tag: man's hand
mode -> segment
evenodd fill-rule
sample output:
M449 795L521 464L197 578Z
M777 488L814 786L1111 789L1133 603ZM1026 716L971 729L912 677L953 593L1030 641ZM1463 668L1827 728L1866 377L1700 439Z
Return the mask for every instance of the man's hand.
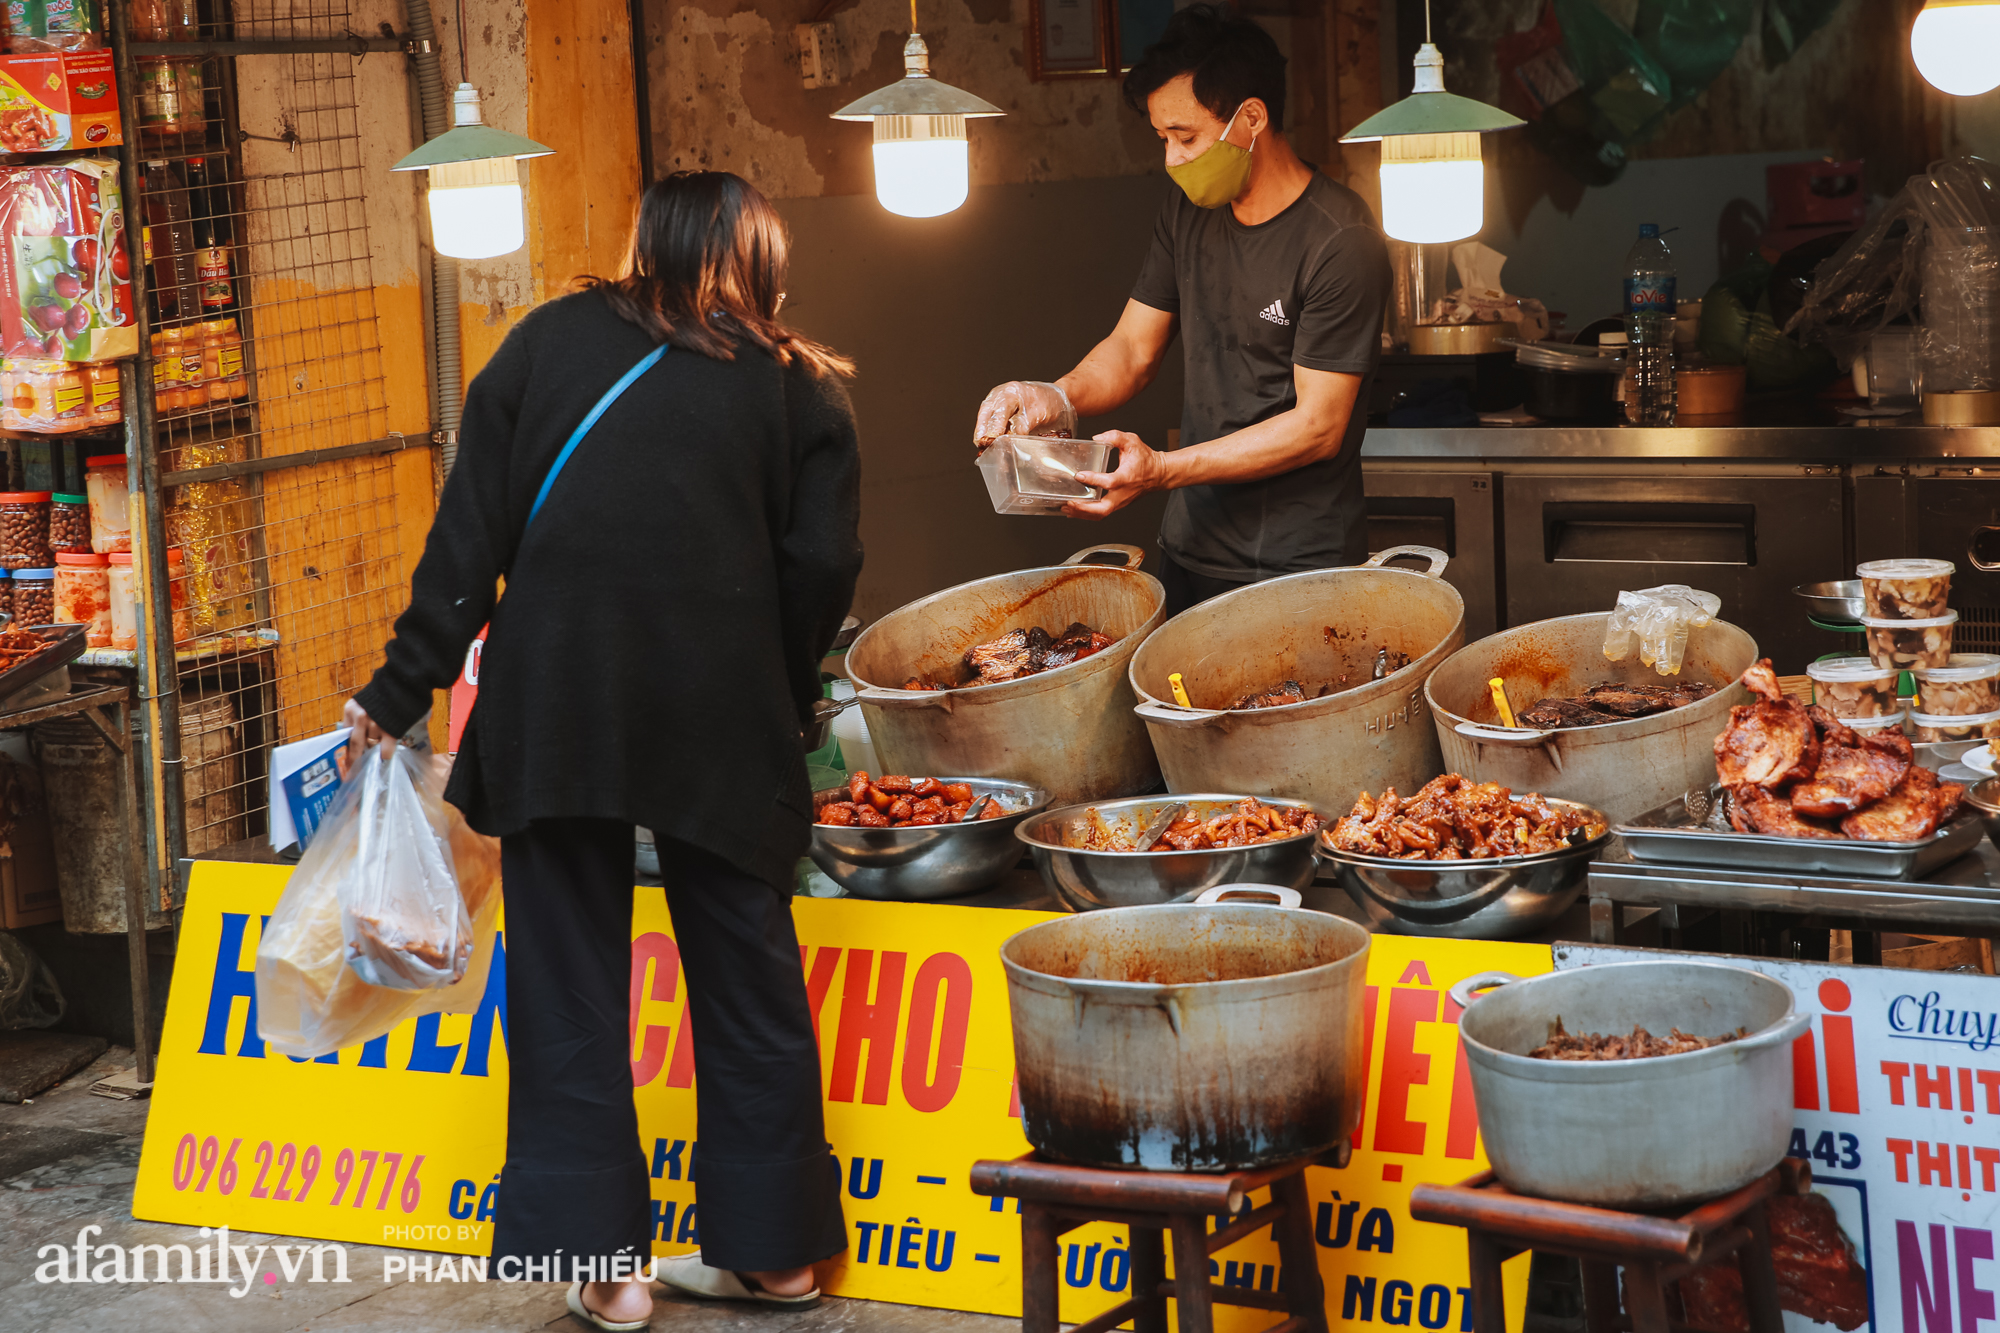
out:
M1063 392L1054 383L1011 381L992 389L981 404L976 420L974 446L982 451L1002 435L1072 434L1075 429L1075 414Z
M343 724L352 728L346 749L338 759L337 766L343 781L356 764L363 760L371 749L383 739L389 739L388 733L372 720L367 712L351 697L345 704L343 712Z
M1168 486L1166 456L1149 448L1136 434L1112 430L1093 437L1096 442L1111 444L1120 452L1116 471L1109 473L1079 472L1075 474L1078 481L1105 491L1098 500L1070 502L1064 506L1063 515L1076 518L1102 519L1130 504L1142 494Z

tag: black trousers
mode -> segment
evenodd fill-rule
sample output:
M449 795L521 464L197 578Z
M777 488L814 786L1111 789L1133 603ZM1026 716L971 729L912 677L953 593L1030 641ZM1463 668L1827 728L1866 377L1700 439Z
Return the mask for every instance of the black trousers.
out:
M597 1257L599 1273L620 1253L646 1261L651 1228L648 1163L640 1144L630 1065L630 947L634 880L632 825L603 819L542 820L502 841L510 1073L506 1162L499 1191L492 1256L496 1275L570 1279L574 1260ZM703 850L662 839L661 862L687 993L696 1068L699 1237L707 1264L738 1271L790 1269L829 1257L847 1248L838 1166L825 1137L819 1059L788 897ZM560 1272L500 1264L505 1256L544 1261L560 1252Z
M1202 602L1249 585L1253 580L1229 580L1207 575L1191 570L1176 561L1162 549L1161 581L1166 594L1165 617L1171 618Z

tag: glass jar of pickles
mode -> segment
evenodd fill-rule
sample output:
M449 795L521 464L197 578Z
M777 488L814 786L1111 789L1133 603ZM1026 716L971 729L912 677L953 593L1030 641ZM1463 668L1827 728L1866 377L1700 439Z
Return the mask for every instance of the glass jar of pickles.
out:
M91 648L110 647L112 635L107 557L93 553L57 555L53 580L54 624L76 623L86 626L86 642Z
M92 549L100 554L131 550L131 520L126 456L121 453L89 457L86 461L86 487L88 499Z

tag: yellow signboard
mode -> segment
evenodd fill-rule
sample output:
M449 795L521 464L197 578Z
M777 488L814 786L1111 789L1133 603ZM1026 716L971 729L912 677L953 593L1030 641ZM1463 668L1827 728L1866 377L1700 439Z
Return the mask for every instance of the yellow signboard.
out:
M371 1043L308 1062L268 1052L255 1035L253 978L256 941L288 873L272 867L199 863L192 876L133 1211L144 1219L473 1255L487 1254L505 1147L505 932L478 1012L422 1017ZM1010 1316L1020 1313L1019 1222L1014 1204L972 1195L967 1178L973 1161L1026 1153L1017 1109L1001 941L1049 914L944 905L798 899L794 909L824 1067L828 1134L840 1163L851 1248L821 1274L833 1294ZM1368 1102L1350 1166L1307 1173L1330 1320L1347 1328L1471 1329L1464 1233L1410 1219L1406 1201L1414 1183L1455 1181L1484 1167L1468 1073L1458 1052L1449 984L1495 967L1526 975L1551 969L1547 947L1382 937L1374 939L1366 987L1371 1048ZM652 1179L655 1254L683 1253L699 1242L699 1149L684 984L662 893L640 889L633 923L632 1065L643 1147ZM1063 1318L1080 1321L1122 1299L1131 1278L1123 1228L1099 1223L1063 1237ZM1212 1261L1216 1282L1271 1291L1284 1281L1268 1230L1236 1243ZM1519 1327L1527 1284L1525 1256L1507 1266L1510 1325ZM1262 1311L1218 1310L1218 1327L1232 1332L1270 1323Z

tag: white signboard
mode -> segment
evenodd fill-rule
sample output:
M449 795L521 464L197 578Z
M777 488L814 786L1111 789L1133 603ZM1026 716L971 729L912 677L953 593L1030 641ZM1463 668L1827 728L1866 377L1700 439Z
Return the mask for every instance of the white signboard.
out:
M2000 1333L2000 1179L2000 977L1596 946L1558 945L1554 952L1558 971L1599 963L1671 958L1751 968L1787 983L1800 1010L1814 1014L1814 1026L1794 1046L1795 1127L1790 1154L1811 1161L1816 1191L1828 1197L1869 1274L1871 1328L1882 1333ZM1787 1312L1787 1326L1796 1333L1831 1328Z

